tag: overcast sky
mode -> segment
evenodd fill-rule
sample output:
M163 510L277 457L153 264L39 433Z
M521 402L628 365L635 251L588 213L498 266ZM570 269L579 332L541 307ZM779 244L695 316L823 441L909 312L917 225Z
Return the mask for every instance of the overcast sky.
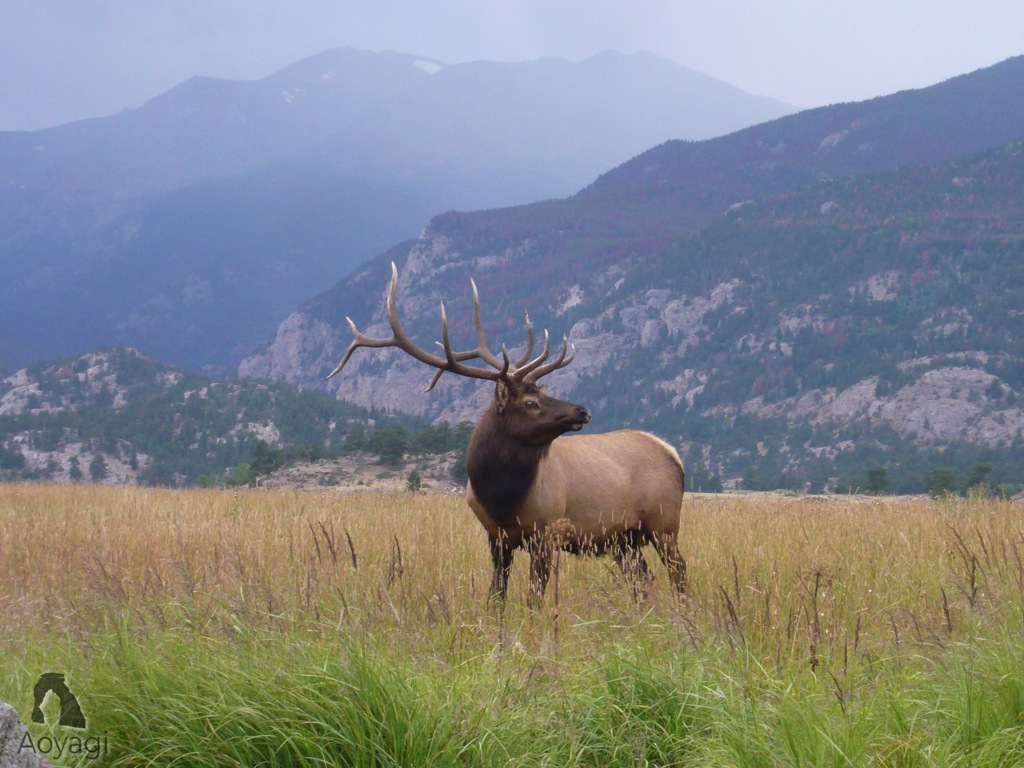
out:
M578 61L603 50L649 51L752 92L803 107L867 98L907 88L921 87L1024 53L1024 2L1017 0L643 0L349 0L0 0L0 130L34 129L132 108L195 74L241 79L258 79L294 61L337 46L400 51L451 63L475 60L520 61L551 55Z

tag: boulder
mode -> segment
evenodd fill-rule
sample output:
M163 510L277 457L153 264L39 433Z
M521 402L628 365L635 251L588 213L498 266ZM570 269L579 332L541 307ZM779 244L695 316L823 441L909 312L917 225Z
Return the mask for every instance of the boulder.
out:
M27 729L20 721L17 711L7 703L0 701L0 768L50 768L52 764L32 749L23 747L26 742Z

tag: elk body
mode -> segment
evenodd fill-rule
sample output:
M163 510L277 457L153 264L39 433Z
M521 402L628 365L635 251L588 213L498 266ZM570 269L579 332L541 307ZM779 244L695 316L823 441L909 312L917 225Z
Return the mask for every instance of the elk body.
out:
M513 363L503 346L500 358L490 351L481 322L479 296L473 283L474 314L478 343L477 349L455 353L450 344L445 307L441 303L443 357L419 348L404 331L397 316L398 269L394 264L387 296L387 313L393 336L380 340L363 335L349 318L354 339L342 360L329 377L339 373L357 347L397 347L437 371L427 391L431 390L444 372L495 382L495 397L473 432L467 452L467 502L486 531L493 563L492 596L505 597L515 549L524 548L531 556L530 603L543 596L556 548L576 553L612 553L622 570L634 579L635 592L645 591L650 577L640 546L652 543L666 567L671 581L680 594L685 590L686 569L677 544L685 470L674 448L650 433L628 430L558 440L564 433L578 431L591 420L587 408L551 397L537 382L542 377L571 363L575 355L564 338L560 353L550 361L550 344L546 331L542 353L531 360L534 344L532 324L526 319L527 351ZM467 365L467 360L482 360L487 367Z

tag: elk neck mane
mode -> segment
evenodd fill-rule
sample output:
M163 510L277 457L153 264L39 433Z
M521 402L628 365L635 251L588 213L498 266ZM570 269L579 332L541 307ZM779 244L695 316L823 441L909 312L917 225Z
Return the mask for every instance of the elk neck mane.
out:
M540 463L548 454L550 442L539 445L531 445L520 441L511 436L503 426L503 416L499 415L493 403L491 408L484 414L473 433L467 455L467 469L474 493L498 525L512 524L515 515L526 498L536 479Z

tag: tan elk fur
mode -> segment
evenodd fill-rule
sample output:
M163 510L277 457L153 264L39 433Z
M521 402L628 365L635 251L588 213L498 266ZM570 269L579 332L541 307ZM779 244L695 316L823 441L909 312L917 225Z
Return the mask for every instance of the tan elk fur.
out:
M539 533L556 524L558 537L582 548L603 548L607 543L631 530L637 530L655 536L674 537L679 531L684 471L680 458L671 446L647 432L624 430L599 435L568 437L553 441L546 457L541 460L537 475L513 521L500 526L488 513L468 482L466 492L468 503L487 532L496 537L503 534L514 547L521 545L524 534Z

